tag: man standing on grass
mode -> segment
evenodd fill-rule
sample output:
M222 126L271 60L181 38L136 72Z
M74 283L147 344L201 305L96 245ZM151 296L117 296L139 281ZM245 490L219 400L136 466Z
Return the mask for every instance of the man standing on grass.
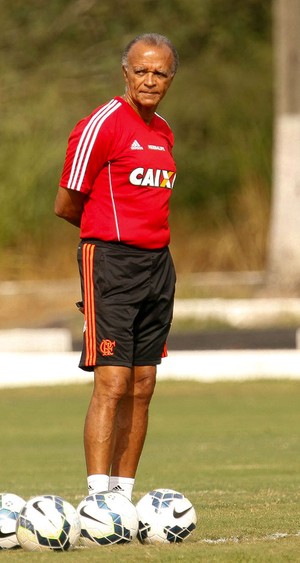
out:
M155 112L171 84L178 66L178 54L167 37L151 33L138 36L126 47L122 59L122 69L126 87L124 96L115 98L93 111L91 115L79 122L70 135L64 167L55 203L55 214L79 227L81 240L78 250L78 259L81 281L85 329L80 368L94 372L94 388L85 423L84 440L89 493L116 489L131 498L133 485L147 430L149 405L155 386L156 368L165 354L165 345L172 319L175 285L175 271L168 247L170 239L168 219L170 198L176 175L175 163L172 155L173 135L166 121Z

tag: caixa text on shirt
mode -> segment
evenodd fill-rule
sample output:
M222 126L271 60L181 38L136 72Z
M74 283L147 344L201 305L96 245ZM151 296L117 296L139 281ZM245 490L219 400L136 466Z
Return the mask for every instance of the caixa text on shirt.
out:
M157 169L156 170L151 168L145 169L142 167L138 167L131 172L129 178L132 185L141 186L157 187L166 188L172 189L174 185L176 177L175 171L169 171L165 170Z

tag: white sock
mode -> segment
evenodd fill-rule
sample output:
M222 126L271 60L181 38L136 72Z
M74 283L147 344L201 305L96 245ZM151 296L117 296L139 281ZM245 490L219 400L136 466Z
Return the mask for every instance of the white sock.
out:
M109 489L109 476L104 474L97 474L93 475L89 475L87 478L88 490L89 494L92 494L97 492L101 492L108 491Z
M109 480L109 490L112 490L116 492L119 492L125 496L130 500L131 500L132 496L132 492L135 480L134 478L130 478L117 476L111 476Z

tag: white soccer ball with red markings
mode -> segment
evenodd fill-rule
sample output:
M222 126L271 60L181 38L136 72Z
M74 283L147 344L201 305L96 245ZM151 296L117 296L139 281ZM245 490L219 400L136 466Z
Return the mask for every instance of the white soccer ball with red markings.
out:
M196 527L197 517L195 510L192 504L182 493L169 489L156 489L149 492L139 500L136 506L139 522L138 538L140 542L145 544L160 543L176 543L181 542L187 538Z
M2 492L4 493L0 493L0 549L11 549L19 547L19 542L16 536L16 525L18 516L26 501L21 497L12 493Z

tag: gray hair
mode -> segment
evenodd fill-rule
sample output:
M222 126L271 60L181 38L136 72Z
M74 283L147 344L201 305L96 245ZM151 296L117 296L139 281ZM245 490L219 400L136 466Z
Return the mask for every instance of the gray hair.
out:
M137 36L132 40L128 44L125 48L121 60L122 64L126 69L128 66L128 55L132 47L138 42L142 42L149 45L162 46L168 46L171 51L173 55L173 64L172 71L175 76L177 70L179 62L179 57L176 49L173 44L166 36L155 33L145 33Z

